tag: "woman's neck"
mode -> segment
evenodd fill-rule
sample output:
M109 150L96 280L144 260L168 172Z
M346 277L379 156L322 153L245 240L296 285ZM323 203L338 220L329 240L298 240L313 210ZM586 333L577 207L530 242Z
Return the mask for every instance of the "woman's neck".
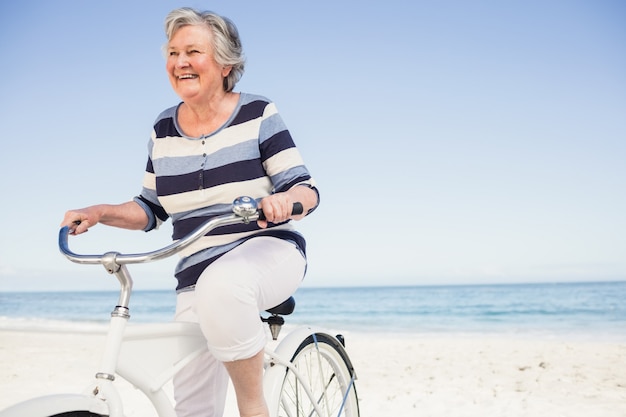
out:
M178 124L187 136L198 137L212 133L221 127L231 116L237 105L239 93L226 92L222 95L209 101L199 102L183 102L179 109L178 116Z

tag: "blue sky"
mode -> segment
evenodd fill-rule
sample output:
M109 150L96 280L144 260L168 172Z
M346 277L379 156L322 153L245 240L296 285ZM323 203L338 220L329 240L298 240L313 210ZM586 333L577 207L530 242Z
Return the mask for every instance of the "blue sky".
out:
M317 212L297 225L307 238L310 263L306 286L404 285L626 280L626 5L620 1L469 1L303 2L287 1L189 2L28 0L0 4L0 113L2 120L0 290L116 288L100 267L73 265L59 254L56 244L58 225L65 210L102 202L121 203L139 193L151 124L160 111L178 102L167 81L162 54L164 16L174 7L189 6L212 10L232 18L241 31L248 67L236 90L267 95L277 104L322 192L322 203ZM168 243L170 226L149 234L98 227L70 241L75 250L96 253L112 250L138 252ZM137 288L174 288L173 260L135 267Z

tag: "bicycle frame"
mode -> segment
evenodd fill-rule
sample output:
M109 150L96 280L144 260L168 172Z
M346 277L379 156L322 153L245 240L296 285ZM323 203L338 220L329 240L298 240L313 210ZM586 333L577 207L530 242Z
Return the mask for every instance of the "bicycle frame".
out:
M0 417L38 417L60 413L70 410L86 410L93 413L115 417L124 417L123 401L113 384L117 374L142 391L151 402L159 417L176 417L171 401L164 388L177 372L207 349L205 339L201 332L198 324L175 322L126 327L129 317L129 304L133 283L126 264L150 262L170 256L182 250L216 227L244 222L255 221L259 218L254 200L243 197L243 202L232 209L235 213L217 217L200 226L186 237L159 250L142 254L123 254L111 252L100 255L81 255L73 253L68 246L69 227L62 228L59 233L59 248L68 259L78 264L102 264L109 273L115 275L121 285L118 302L112 313L101 362L92 384L88 386L84 394L63 394L37 398L22 403L0 412ZM283 378L288 368L301 381L298 371L290 362L292 355L305 338L320 331L304 325L288 333L274 350L266 346L264 383L265 395L272 413L276 412ZM305 391L318 415L323 415L317 400L307 387ZM160 349L153 349L157 342Z
M159 417L176 417L171 400L164 388L177 372L203 352L206 348L206 342L197 324L175 322L123 327L112 324L120 319L112 317L112 323L108 336L108 340L115 340L120 332L124 332L119 346L115 372L108 377L102 372L98 372L94 381L87 387L83 395L61 394L33 399L0 413L1 417L42 417L43 413L60 412L72 407L112 417L124 417L123 401L113 383L117 374L137 388L148 398ZM300 327L288 333L275 350L269 347L265 348L265 361L264 388L268 403L274 406L270 409L275 410L282 379L286 368L296 372L289 360L291 354L302 340L317 331L310 327ZM103 363L111 362L106 353L103 356ZM314 402L313 392L307 391L307 395ZM159 350L153 349L158 342ZM317 412L322 415L318 408Z

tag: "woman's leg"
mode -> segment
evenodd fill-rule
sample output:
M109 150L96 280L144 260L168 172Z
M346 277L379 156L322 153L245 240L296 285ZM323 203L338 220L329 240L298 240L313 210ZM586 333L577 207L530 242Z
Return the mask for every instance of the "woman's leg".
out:
M198 281L195 290L195 307L202 330L206 338L209 349L217 359L223 362L232 380L236 393L241 416L268 416L262 388L263 364L263 352L267 339L267 330L259 317L259 311L276 306L293 294L300 284L304 275L306 261L296 247L289 242L270 237L257 237L246 242L224 255L205 270Z
M263 391L263 370L264 352L261 351L253 357L246 359L242 359L224 363L233 383L236 394L237 402L241 417L268 417L269 413L265 401Z
M219 361L211 354L207 348L202 354L187 365L176 374L173 381L174 387L175 409L177 417L223 417L228 384L228 374L221 361ZM191 291L177 294L177 300L175 320L185 322L198 322L194 307L195 303L195 293Z

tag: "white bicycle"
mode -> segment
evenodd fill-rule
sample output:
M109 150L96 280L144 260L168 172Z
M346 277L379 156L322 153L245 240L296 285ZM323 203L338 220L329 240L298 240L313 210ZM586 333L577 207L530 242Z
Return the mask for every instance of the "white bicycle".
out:
M78 264L102 264L109 274L115 275L120 284L119 300L112 313L101 362L93 381L80 394L58 394L31 399L0 411L0 417L124 417L124 403L114 383L118 375L138 388L150 401L159 417L176 417L172 401L164 388L178 371L195 358L206 348L206 342L197 324L176 322L127 326L133 282L126 265L156 261L173 255L187 247L199 238L219 226L255 221L263 215L258 211L255 200L248 197L239 197L233 204L233 213L220 216L207 221L187 236L163 248L151 252L135 254L107 253L99 255L82 255L74 253L68 247L68 226L59 231L59 248L68 259ZM294 311L295 301L291 298L268 311L269 316L260 318L269 325L273 341L265 348L264 390L271 417L359 417L359 408L355 385L356 374L344 346L342 335L334 336L323 330L307 326L299 327L278 338L284 317Z

